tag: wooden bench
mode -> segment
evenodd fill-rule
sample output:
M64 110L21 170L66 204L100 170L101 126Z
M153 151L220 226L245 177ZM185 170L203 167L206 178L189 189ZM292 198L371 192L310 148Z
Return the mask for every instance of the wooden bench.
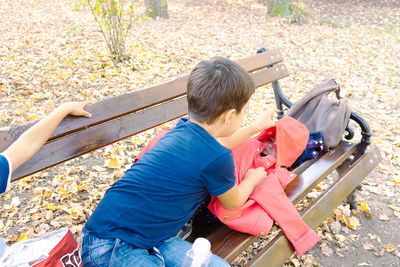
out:
M89 152L180 117L187 113L186 90L187 75L172 81L94 103L87 108L93 115L90 119L84 118L66 117L49 140L37 154L13 173L12 180L13 181ZM338 177L331 186L327 189L301 213L304 220L309 226L315 229L341 202L347 198L352 201L352 192L376 165L380 162L381 158L378 148L374 145L370 145L371 132L366 122L354 112L351 117L360 127L362 138L360 142L350 142L354 135L353 130L348 127L348 132L344 140L332 151L328 153L323 153L316 159L305 163L294 171L299 175L294 181L287 186L286 193L295 204L302 200L316 185L330 174L337 171ZM288 76L288 69L280 62L284 61L278 48L270 50L260 49L257 54L237 61L241 66L251 74L257 87L272 83L277 107L283 116L284 106L288 107L292 104L281 91L278 80ZM234 231L219 223L209 227L198 229L195 224L192 236L188 238L193 240L197 234L206 235L211 242L213 252L231 262L243 251L257 239L257 237ZM294 251L293 247L281 232L268 243L266 247L262 248L247 265L251 266L281 266ZM33 124L26 124L13 127L7 130L0 131L0 152L5 149L24 131Z

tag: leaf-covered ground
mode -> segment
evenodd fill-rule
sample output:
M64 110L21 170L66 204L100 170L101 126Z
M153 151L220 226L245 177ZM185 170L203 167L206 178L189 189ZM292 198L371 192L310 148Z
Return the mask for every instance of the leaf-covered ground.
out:
M342 95L350 99L353 108L368 121L374 133L373 140L381 150L384 160L363 182L363 189L357 193L360 207L358 213L353 214L344 203L319 227L321 242L302 258L293 257L285 264L293 266L399 266L400 178L399 164L400 146L400 2L394 0L322 1L304 1L312 17L308 24L300 25L290 24L279 18L265 18L266 5L256 0L204 1L168 0L170 20L137 20L127 38L127 50L131 60L114 68L97 26L86 6L76 0L45 1L40 0L2 0L0 6L0 128L42 118L60 103L70 100L98 100L135 90L185 74L200 60L217 55L237 59L251 55L261 46L281 49L291 74L280 83L291 100L296 101L317 82L334 77L343 87ZM38 236L47 231L67 225L78 237L83 225L107 189L128 167L139 150L156 133L155 129L104 148L15 183L10 192L0 196L1 215L0 222L0 235L10 243L15 241ZM253 98L248 121L261 109L274 106L270 87L259 89ZM242 265L253 252L249 250L237 258L236 265ZM254 246L258 247L264 242L260 239ZM314 199L319 189L308 197Z

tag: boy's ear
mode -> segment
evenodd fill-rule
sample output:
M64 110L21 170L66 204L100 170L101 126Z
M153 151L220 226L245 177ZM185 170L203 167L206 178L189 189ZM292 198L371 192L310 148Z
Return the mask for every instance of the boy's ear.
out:
M237 115L236 113L236 109L229 109L231 110L227 110L224 114L224 122L225 124L229 124L235 115Z

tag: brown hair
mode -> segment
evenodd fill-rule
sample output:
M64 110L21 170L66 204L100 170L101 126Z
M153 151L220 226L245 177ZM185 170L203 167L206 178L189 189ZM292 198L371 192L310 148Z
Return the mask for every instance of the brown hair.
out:
M255 90L254 82L251 76L238 64L228 59L220 57L215 57L208 61L206 60L200 62L192 71L189 76L187 86L187 96L189 116L202 123L206 123L210 124L216 121L217 118L227 110L234 109L239 113L248 101Z

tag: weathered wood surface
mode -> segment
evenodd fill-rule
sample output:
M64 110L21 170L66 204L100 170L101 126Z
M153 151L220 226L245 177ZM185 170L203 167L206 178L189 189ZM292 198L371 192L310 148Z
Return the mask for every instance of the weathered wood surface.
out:
M138 90L137 91L109 98L89 105L86 109L92 114L92 118L78 118L70 116L63 120L51 136L50 140L87 127L94 125L128 114L135 112L186 94L186 86L188 74L162 84ZM248 57L237 61L246 71L251 72L283 61L282 57L278 49L273 49L269 51ZM26 130L35 123L28 123L23 125L17 125L6 130L0 130L0 151L4 150ZM278 79L288 74L287 70L280 70L279 74L269 70L268 75L271 75L271 79ZM254 74L257 80L262 81L259 74Z
M186 77L162 84L122 96L115 97L94 103L88 107L88 111L92 113L92 118L85 118L69 117L64 119L51 138L32 158L21 166L13 173L12 181L52 166L75 157L105 146L112 143L187 114L187 106L185 94L186 90ZM289 72L283 64L278 64L271 67L251 73L257 88L287 76ZM281 61L276 52L273 53L264 53L244 59L242 63L250 71L261 68L260 59L266 60L267 56L273 56L275 60L266 61L268 65L276 61ZM10 137L10 132L0 130L0 151L6 148L18 135ZM18 134L27 129L26 124L19 128ZM257 60L256 64L251 60Z
M115 142L148 129L164 123L173 119L177 118L186 113L187 108L186 97L183 96L175 100L163 103L135 113L119 117L109 121L86 128L58 138L45 144L33 157L18 168L12 175L12 182L25 176L55 165L59 163L86 153Z

